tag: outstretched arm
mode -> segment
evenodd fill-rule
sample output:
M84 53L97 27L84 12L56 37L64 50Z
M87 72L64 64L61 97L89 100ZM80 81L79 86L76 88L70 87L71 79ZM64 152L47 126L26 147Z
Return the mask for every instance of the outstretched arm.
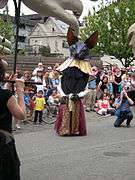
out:
M75 1L69 0L30 0L23 0L23 3L28 7L34 11L42 15L47 17L49 16L54 17L64 22L70 26L73 29L75 36L78 36L79 30L79 26L78 21L74 14L72 14L66 11L67 10L69 10L74 11L72 12L76 14L76 16L80 16L82 12L83 8L82 4L80 0Z

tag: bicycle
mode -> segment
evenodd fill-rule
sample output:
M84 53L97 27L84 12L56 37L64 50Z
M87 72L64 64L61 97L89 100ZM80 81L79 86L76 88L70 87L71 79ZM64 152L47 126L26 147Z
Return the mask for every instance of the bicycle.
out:
M58 111L58 106L60 105L56 104L51 104L49 105L47 104L44 111L43 112L43 122L46 124L54 124L56 122L56 118Z

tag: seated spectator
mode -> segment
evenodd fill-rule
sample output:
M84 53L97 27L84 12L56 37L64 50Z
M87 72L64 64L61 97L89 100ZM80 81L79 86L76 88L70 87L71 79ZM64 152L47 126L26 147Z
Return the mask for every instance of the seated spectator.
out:
M60 95L57 91L58 90L53 90L52 94L49 96L48 100L49 104L56 105L59 103Z
M115 110L113 107L112 109L109 102L109 98L108 94L104 93L102 97L102 99L98 100L97 101L97 105L96 103L97 107L96 112L101 115L109 115L107 114L111 115L114 115L115 114Z
M51 112L55 115L56 115L58 111L58 107L60 100L60 95L57 90L53 90L52 94L49 96L48 100L48 104L51 109Z
M114 105L116 108L116 114L114 114L118 117L117 118L114 124L114 127L120 127L122 123L126 120L127 120L126 123L127 127L130 127L130 123L133 118L133 115L130 109L130 105L133 105L134 103L128 96L126 91L124 89L115 101Z

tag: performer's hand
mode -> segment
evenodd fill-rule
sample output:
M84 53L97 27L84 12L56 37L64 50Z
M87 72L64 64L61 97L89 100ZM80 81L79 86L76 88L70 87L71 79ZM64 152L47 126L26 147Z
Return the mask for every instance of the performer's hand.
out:
M68 97L66 96L62 96L60 99L60 104L66 104L68 100Z
M73 94L70 99L75 102L76 101L80 100L79 99L79 96L77 94Z

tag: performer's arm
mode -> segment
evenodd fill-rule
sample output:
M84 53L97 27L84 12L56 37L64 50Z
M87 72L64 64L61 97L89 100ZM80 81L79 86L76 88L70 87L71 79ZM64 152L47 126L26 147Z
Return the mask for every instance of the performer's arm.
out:
M87 88L86 90L82 91L79 93L78 94L79 97L81 98L85 96L89 91Z
M59 86L58 84L57 89L61 96L66 96L66 95L63 91L61 87L61 79L59 82Z

